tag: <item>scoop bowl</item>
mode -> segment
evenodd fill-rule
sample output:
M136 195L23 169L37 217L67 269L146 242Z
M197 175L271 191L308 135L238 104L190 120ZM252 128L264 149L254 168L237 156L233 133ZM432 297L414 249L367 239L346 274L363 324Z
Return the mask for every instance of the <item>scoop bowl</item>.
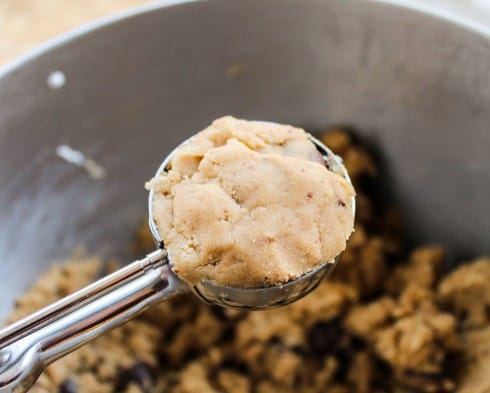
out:
M323 278L332 271L338 259L333 260L324 262L302 276L298 278L279 285L253 288L246 288L218 285L210 281L202 281L196 285L191 286L191 290L204 302L230 308L252 310L259 310L283 306L291 303L303 297L316 288ZM327 169L341 176L351 183L350 178L341 158L335 154L317 139L310 135L308 136L322 156ZM156 244L160 248L164 248L164 243L159 233L153 214L153 207L154 192L152 188L149 194L148 202L149 222L149 227ZM170 169L172 159L179 148L191 142L192 137L185 141L168 155L157 170L155 178ZM355 199L353 196L351 204L355 214ZM269 122L256 121L260 123L273 123Z
M47 365L112 329L123 324L156 303L169 299L177 294L191 291L205 302L219 306L250 310L266 309L286 305L304 296L313 290L334 266L337 260L327 261L299 278L280 285L256 288L245 288L220 286L208 281L203 281L194 286L189 286L174 273L152 213L152 204L154 193L150 190L149 199L149 225L157 247L155 251L86 287L0 330L0 393L19 393L26 392L36 380ZM320 152L327 168L341 175L350 182L349 176L341 160L315 138L310 138ZM159 175L168 169L176 149L161 164L155 176ZM355 213L355 202L353 197L352 206Z

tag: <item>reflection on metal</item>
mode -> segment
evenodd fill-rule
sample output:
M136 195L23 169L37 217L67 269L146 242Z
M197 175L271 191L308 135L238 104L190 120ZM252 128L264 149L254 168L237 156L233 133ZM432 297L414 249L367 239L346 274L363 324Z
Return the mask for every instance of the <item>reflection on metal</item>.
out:
M67 145L59 145L56 149L56 154L61 158L67 162L76 166L84 169L92 178L97 180L102 179L106 176L106 172L105 168L92 159L85 156L82 152L78 151Z

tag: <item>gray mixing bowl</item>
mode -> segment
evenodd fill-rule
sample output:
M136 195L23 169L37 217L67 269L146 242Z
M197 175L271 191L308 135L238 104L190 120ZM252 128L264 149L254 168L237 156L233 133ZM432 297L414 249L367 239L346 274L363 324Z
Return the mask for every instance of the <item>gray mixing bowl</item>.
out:
M0 319L5 317L14 300L54 259L68 256L76 246L85 245L89 251L130 259L133 229L146 213L146 193L142 186L171 148L219 115L230 114L250 119L270 120L304 126L317 131L331 124L349 124L383 152L387 184L404 212L407 233L412 242L438 242L448 247L452 261L490 252L490 171L490 44L487 28L468 17L457 17L449 12L416 11L408 0L379 2L352 0L251 0L243 1L171 1L143 8L90 26L56 40L0 72ZM65 143L96 159L108 170L105 180L96 180L56 156L55 148ZM62 70L67 80L62 88L50 88L45 81L53 70Z

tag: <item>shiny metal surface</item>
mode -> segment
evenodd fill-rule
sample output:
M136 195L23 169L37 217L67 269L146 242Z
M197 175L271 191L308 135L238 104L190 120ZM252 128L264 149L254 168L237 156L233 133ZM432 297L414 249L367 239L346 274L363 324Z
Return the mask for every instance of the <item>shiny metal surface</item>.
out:
M390 191L405 214L406 231L413 243L434 242L446 246L452 261L490 252L487 235L490 231L490 206L486 200L490 187L489 136L490 112L490 44L484 28L467 16L456 19L446 12L410 10L411 1L310 0L306 2L279 0L236 2L216 1L158 4L83 29L83 35L73 34L61 38L0 73L0 274L10 279L2 284L0 320L6 317L14 301L53 260L68 257L76 246L85 246L89 252L131 260L133 230L145 214L143 181L170 149L217 116L228 114L249 118L269 118L319 131L328 124L347 124L357 128L362 137L382 152ZM55 148L64 143L92 157L107 169L107 178L98 182L56 157ZM55 69L64 72L67 81L61 89L51 90L45 79ZM234 76L226 71L240 63L244 72ZM297 23L300 16L309 23Z
M304 275L299 279L286 283L280 286L274 286L263 288L235 288L215 285L209 282L202 282L192 288L193 292L203 301L210 304L217 304L231 308L250 310L257 310L268 309L287 305L305 296L317 287L323 278L327 276L333 269L336 263L336 259L321 265L314 270Z
M404 214L407 235L413 243L432 242L446 246L451 262L490 252L490 205L487 201L490 188L490 134L487 129L490 122L490 30L479 15L459 1L460 14L413 0L362 1L358 0L249 0L242 2L217 0L202 2L162 2L97 23L60 38L0 71L0 275L5 278L1 284L0 319L7 317L17 297L56 259L68 257L76 246L84 245L89 252L130 260L132 232L145 213L143 179L171 148L216 117L227 114L249 118L269 118L319 131L329 124L346 124L358 129L361 137L382 152L387 186ZM98 182L56 157L55 148L64 143L93 157L107 169L107 178ZM61 70L67 78L64 86L53 91L45 81L53 70ZM233 65L241 65L242 74L228 72Z
M171 271L171 263L164 248L159 248L142 260L138 260L61 300L0 330L0 393L23 393L29 389L47 365L110 330L126 322L153 304L167 299L177 294L191 290L203 301L221 306L252 310L264 309L282 306L297 300L312 291L333 268L336 260L327 262L299 278L283 285L260 288L242 288L218 286L206 281L190 288ZM328 169L344 177L350 182L348 174L339 157L335 155L315 138L311 138L321 154ZM157 245L164 246L157 229L152 210L154 192L149 191L149 214L150 228ZM169 169L173 156L177 149L174 149L161 164L155 175L157 177ZM355 214L355 198L352 198L352 208ZM182 144L189 143L189 139Z
M166 252L160 249L87 287L11 325L0 331L0 354L8 354L8 356L0 356L0 393L26 392L47 365L89 341L93 340L109 330L119 326L146 309L150 305L171 297L186 290L185 286L170 270L166 261Z

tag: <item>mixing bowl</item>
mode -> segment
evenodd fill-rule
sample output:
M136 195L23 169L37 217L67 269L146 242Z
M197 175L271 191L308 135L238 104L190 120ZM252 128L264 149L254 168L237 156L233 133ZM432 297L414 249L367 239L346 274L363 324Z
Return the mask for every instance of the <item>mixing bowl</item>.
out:
M304 126L312 132L336 123L355 127L363 138L383 155L385 186L404 214L405 231L412 243L435 242L445 245L452 261L490 252L490 205L487 200L490 187L490 77L490 45L488 29L469 13L463 16L435 8L418 6L416 1L296 0L251 0L241 2L215 1L168 1L125 13L61 37L0 71L0 272L1 280L0 320L12 309L13 301L54 259L69 256L76 246L85 246L89 252L114 256L130 261L134 228L146 215L144 183L174 146L218 116L229 114L250 119L264 119ZM64 143L96 160L107 171L104 179L94 179L83 170L60 159L55 150Z

